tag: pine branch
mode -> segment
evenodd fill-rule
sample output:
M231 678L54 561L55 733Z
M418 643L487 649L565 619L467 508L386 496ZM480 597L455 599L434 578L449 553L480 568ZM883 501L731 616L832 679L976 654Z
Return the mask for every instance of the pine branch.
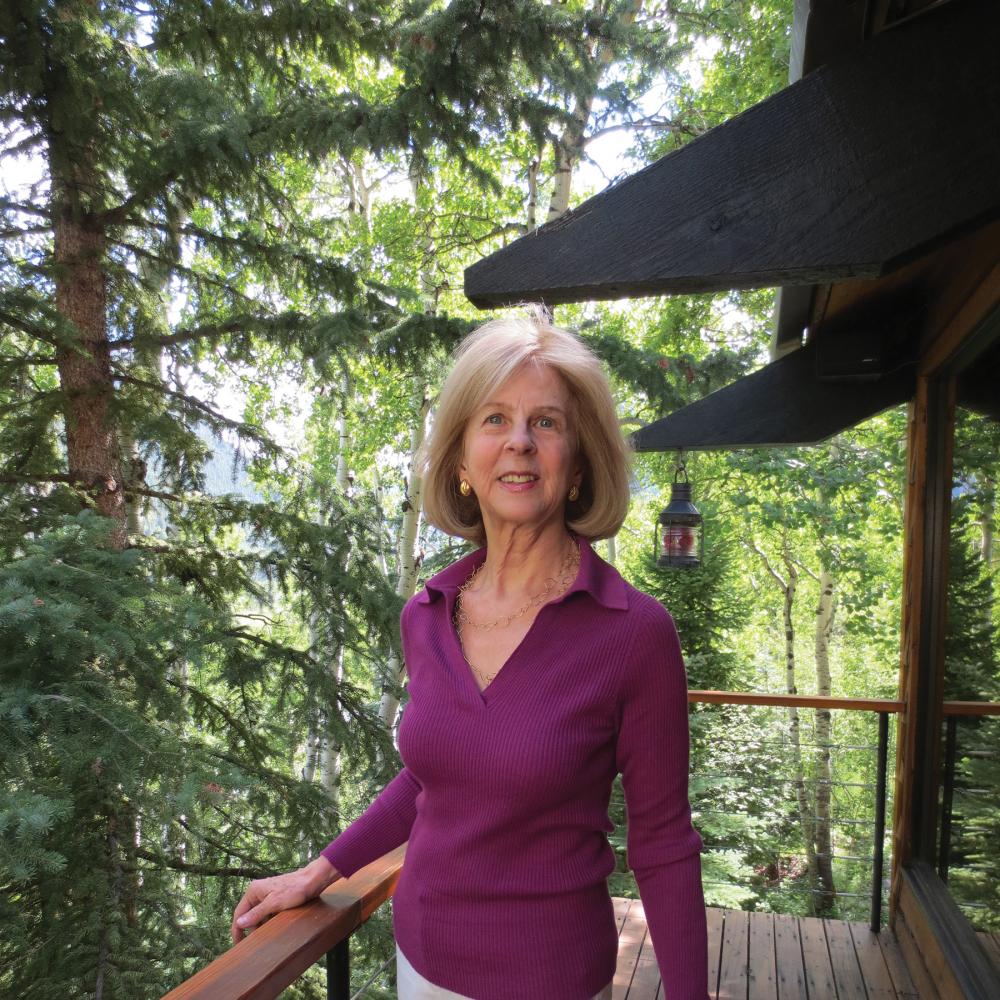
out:
M49 209L43 206L28 202L23 202L7 197L0 197L0 210L9 210L28 214L32 214L45 219L50 219L51 215Z
M151 344L161 346L168 346L211 337L218 337L231 333L242 332L247 325L246 318L242 317L225 323L209 324L178 331L172 334L149 338L141 337L142 344ZM136 337L128 337L115 340L110 345L111 351L132 347L136 342Z
M204 284L221 289L234 297L248 304L253 304L254 300L242 291L225 281L205 275L193 269L182 264L174 258L167 257L127 241L117 240L116 245L128 250L138 257L150 260L176 274L185 277L194 284Z
M163 491L159 491L133 485L127 485L122 488L126 496L136 495L163 500L168 502L185 503L191 502L192 497L168 493ZM163 547L141 546L134 545L129 547L143 548L147 548L153 551L169 551Z
M49 365L53 366L58 364L57 360L54 356L48 355L39 355L28 354L15 356L9 355L0 355L0 366L10 366Z
M8 405L0 407L0 415L5 415L10 414L26 406L33 406L41 401L56 395L60 395L61 390L57 389L41 390L30 396L12 403Z
M187 683L168 678L167 683L204 704L223 718L227 725L242 737L247 746L259 751L266 752L266 747L256 734L232 714L229 710L200 689L192 686Z
M28 334L55 348L60 346L58 342L49 335L50 330L32 323L15 314L0 310L0 322Z
M241 852L228 845L222 843L218 841L194 827L181 816L177 816L172 819L196 839L226 854L237 858L245 862L249 861L248 857Z
M161 382L148 381L124 374L117 370L112 369L113 378L126 383L155 390L178 400L186 405L207 415L216 423L229 428L267 448L272 454L284 454L284 449L268 436L245 422L229 418L202 401L178 390L171 389Z
M153 862L162 867L192 874L223 877L237 876L249 878L265 878L277 874L275 871L249 867L221 868L210 865L188 863L166 857L140 848L134 848L135 855L145 860Z
M78 478L65 474L53 473L51 474L36 474L0 475L0 483L11 484L46 483L65 483L74 484L78 482Z

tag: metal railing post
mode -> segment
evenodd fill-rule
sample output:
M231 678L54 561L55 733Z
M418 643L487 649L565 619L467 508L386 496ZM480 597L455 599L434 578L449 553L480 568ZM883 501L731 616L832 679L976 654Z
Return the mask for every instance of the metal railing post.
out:
M349 947L350 937L346 937L326 955L327 979L327 1000L350 1000L350 970Z
M945 764L938 863L938 877L947 884L950 860L950 846L955 775L955 761L957 749L957 716L949 715L946 720Z
M870 925L871 931L879 933L881 925L882 891L886 802L886 775L887 769L889 716L888 712L879 712L878 755L876 785L876 809L874 839L874 849Z

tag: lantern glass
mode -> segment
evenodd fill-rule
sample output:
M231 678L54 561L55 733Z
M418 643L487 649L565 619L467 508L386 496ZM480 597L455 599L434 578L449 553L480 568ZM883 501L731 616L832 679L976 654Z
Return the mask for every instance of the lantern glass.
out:
M657 564L662 567L696 567L701 564L703 552L702 516L691 500L691 487L687 481L674 481L670 503L661 513L658 520L658 545Z

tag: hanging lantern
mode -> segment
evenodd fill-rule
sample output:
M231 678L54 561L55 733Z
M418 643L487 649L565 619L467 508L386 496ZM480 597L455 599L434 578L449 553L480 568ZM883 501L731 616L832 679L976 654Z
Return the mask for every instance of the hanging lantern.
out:
M696 567L701 564L703 552L702 516L691 500L691 486L688 480L685 465L679 456L673 484L670 503L659 515L657 530L657 564L661 567Z

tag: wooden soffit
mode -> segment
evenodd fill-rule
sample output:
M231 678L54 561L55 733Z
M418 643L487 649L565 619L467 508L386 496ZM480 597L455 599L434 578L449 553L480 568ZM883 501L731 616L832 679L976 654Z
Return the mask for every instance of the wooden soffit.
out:
M465 295L480 308L538 300L550 303L781 285L810 285L880 277L958 235L1000 216L1000 62L995 51L1000 33L1000 5L993 0L953 0L878 33L853 50L536 231L465 270Z
M633 433L632 442L636 451L643 452L815 444L890 407L907 401L914 392L916 364L906 364L876 379L841 381L820 377L822 359L813 343L774 361L763 368Z

